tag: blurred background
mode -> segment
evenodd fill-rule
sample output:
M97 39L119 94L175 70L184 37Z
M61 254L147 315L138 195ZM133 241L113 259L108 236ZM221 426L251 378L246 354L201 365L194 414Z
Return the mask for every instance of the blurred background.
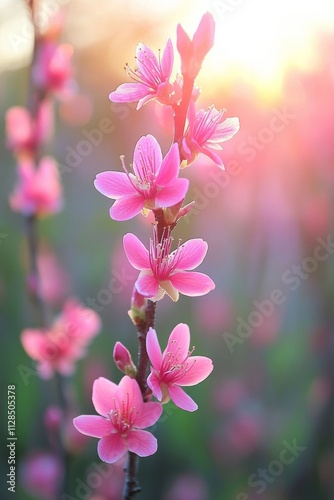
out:
M75 88L73 97L55 103L55 133L46 150L55 156L62 172L65 206L60 214L40 222L40 271L56 314L70 295L99 312L104 326L85 359L79 362L73 381L77 414L92 413L91 390L93 379L103 375L118 383L121 376L113 364L112 352L115 342L120 339L136 357L137 344L135 330L127 315L136 274L126 261L121 242L124 233L133 232L147 242L150 234L149 222L142 217L120 224L109 219L110 202L92 187L96 173L106 170L121 170L120 154L129 165L137 138L151 132L159 139L165 155L172 140L172 118L170 112L154 102L135 112L135 104L111 104L108 94L126 80L123 65L135 66L135 47L140 40L157 52L170 36L174 44L179 21L192 36L203 13L210 10L216 21L216 44L207 57L196 83L203 89L197 105L226 108L226 117L240 117L241 131L223 147L224 173L204 156L180 174L192 180L187 201L196 200L196 207L175 229L176 238L203 237L209 244L209 252L200 270L212 276L217 288L204 298L183 297L175 304L165 297L158 305L156 328L164 346L172 328L179 322L189 323L197 355L211 356L216 369L202 385L188 389L200 409L191 415L168 404L154 432L159 442L158 454L140 461L141 498L169 500L334 500L334 219L334 6L332 0L270 2L263 0L184 1L121 0L47 0L44 9L46 18L60 7L66 12L62 41L74 45ZM40 382L18 339L23 328L37 326L25 290L26 252L21 215L11 212L7 199L15 183L15 160L1 140L0 300L1 304L2 382L17 385L17 456L19 460L18 499L49 498L47 486L57 479L57 469L48 453L48 438L42 424L45 409L55 398L54 381ZM32 32L27 9L22 0L0 0L0 99L1 117L11 105L25 105L32 46ZM71 484L64 498L119 499L122 466L107 468L106 480L86 482L98 461L95 438L83 439L69 428L67 438L75 456L70 467ZM110 292L109 283L114 276L119 285L116 292ZM2 471L7 471L6 452L2 457ZM3 499L9 495L3 480ZM37 476L42 470L46 485ZM0 126L4 138L4 120Z

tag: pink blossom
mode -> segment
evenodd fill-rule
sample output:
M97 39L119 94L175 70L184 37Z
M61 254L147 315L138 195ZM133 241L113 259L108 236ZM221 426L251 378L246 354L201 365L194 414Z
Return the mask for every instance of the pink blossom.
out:
M169 100L170 95L173 91L173 87L169 81L172 72L174 55L172 43L169 38L168 40L161 59L159 53L159 61L151 49L142 43L139 43L136 50L137 69L133 70L127 65L125 69L128 75L135 82L121 84L116 90L110 93L109 97L112 102L134 102L138 101L137 110L149 101L155 98L162 104L169 104Z
M113 357L115 362L118 369L124 373L132 378L135 378L137 371L136 367L133 362L131 355L129 351L121 342L117 341L114 347L113 353Z
M217 110L212 106L206 110L201 109L196 113L194 102L190 104L188 111L188 120L189 124L182 141L182 151L188 165L194 161L199 153L205 154L214 161L217 165L222 167L223 163L216 151L223 149L219 144L232 138L238 131L240 127L238 118L234 117L223 120L224 110Z
M38 49L36 61L33 67L32 74L35 85L46 92L50 91L58 93L63 93L68 90L73 73L71 64L71 60L73 52L72 46L68 44L63 44L59 45L52 41L44 41Z
M40 295L43 299L43 301L54 306L62 303L68 294L70 283L69 276L58 260L57 257L51 248L44 244L40 246L37 258L38 276L37 283L31 282L31 280L34 281L34 275L28 274L28 288L31 289L33 294L40 293Z
M17 106L9 108L6 113L5 122L6 120L7 144L8 147L17 154L24 152L32 152L40 146L47 138L51 132L52 124L52 111L49 102L45 101L39 106L37 115L34 119L26 108Z
M213 46L215 30L215 25L213 17L210 13L204 14L194 35L192 41L180 24L177 27L177 46L181 59L181 69L183 76L187 75L191 80L195 79L200 69L205 56Z
M120 459L128 450L142 457L154 454L157 450L157 440L151 433L141 430L156 423L162 412L162 407L160 403L148 402L144 403L139 386L136 380L124 375L118 385L102 377L94 381L92 399L95 409L99 415L83 415L76 417L73 421L75 427L82 433L89 436L100 438L98 445L98 454L100 459L108 463L113 463Z
M162 159L161 149L156 139L151 134L140 138L135 147L133 165L133 173L128 173L123 162L126 173L108 171L98 174L94 183L97 190L106 196L117 200L109 211L112 219L120 221L127 220L135 216L145 209L153 209L172 206L184 199L190 181L178 178L180 162L178 147L176 143L172 145L166 156Z
M62 198L62 191L56 161L51 157L43 157L36 168L32 161L27 158L21 161L18 166L18 182L13 192L10 197L10 205L12 209L26 216L33 215L49 215L57 212L61 209L63 201Z
M82 344L84 344L89 341L95 336L96 336L101 328L101 320L97 313L92 309L84 307L74 298L71 298L64 304L62 312L54 322L54 328L63 330L68 337Z
M187 411L193 411L197 410L198 406L183 390L180 386L190 386L198 384L207 378L213 369L212 359L200 356L191 356L194 348L189 352L190 340L190 334L188 325L180 323L174 328L169 337L166 349L162 353L155 330L151 328L148 333L146 342L147 352L152 365L150 374L147 380L148 384L156 398L163 403L167 402L171 399L179 407Z
M206 274L195 272L189 272L201 264L207 252L208 244L201 239L191 239L180 246L180 241L176 250L170 253L171 246L173 239L168 231L167 237L163 238L161 243L158 243L157 231L154 225L153 234L153 239L150 240L150 250L147 250L141 241L133 234L129 233L124 236L123 243L125 252L131 265L140 272L135 285L140 294L155 301L160 300L166 292L173 301L177 301L179 297L179 292L189 296L197 296L206 294L215 287L213 281Z
M44 451L36 451L25 457L20 463L20 467L19 471L20 477L20 481L24 489L33 495L45 500L55 497L59 483L62 481L63 475L63 467L61 462L55 454Z

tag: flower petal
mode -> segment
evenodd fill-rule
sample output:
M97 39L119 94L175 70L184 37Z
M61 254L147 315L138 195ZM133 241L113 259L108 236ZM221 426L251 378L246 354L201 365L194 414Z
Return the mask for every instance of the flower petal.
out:
M184 199L186 195L189 186L189 182L187 179L179 178L173 181L169 184L161 189L157 194L155 198L155 203L157 208L166 207L171 207Z
M171 276L170 275L170 280L175 288L180 292L186 295L191 296L199 296L204 295L215 288L215 285L211 278L206 275L202 273L194 272L179 272Z
M135 427L141 429L149 427L157 422L160 417L162 413L162 404L155 402L149 402L141 404L140 411L135 421Z
M128 196L121 198L117 199L113 205L110 210L110 216L113 220L120 221L128 220L134 217L139 214L144 207L145 201L143 197L138 194Z
M136 270L150 269L149 252L143 244L135 235L131 233L127 233L123 238L123 246L127 257L130 263Z
M153 174L157 174L161 166L162 160L162 155L160 146L157 140L151 134L141 137L138 141L135 147L133 162L133 170L136 175L139 179L144 180L147 178L147 172L152 172Z
M98 443L97 451L98 449L98 454L101 460L107 463L113 463L117 461L126 453L127 449L124 439L117 433L113 434L106 436L102 437L102 438Z
M147 334L146 339L146 347L148 356L152 365L155 370L160 370L162 361L162 354L160 346L156 332L153 328L150 328Z
M21 338L21 342L26 353L33 359L43 359L43 354L42 356L43 349L46 343L46 334L40 330L34 329L27 329L22 331Z
M210 138L210 140L215 140L218 142L223 142L232 138L240 129L240 125L239 118L235 117L230 117L232 118L227 118L217 126L214 134Z
M94 381L92 399L96 412L103 416L106 416L113 406L114 399L117 397L118 390L118 386L114 383L103 377L100 377Z
M137 192L134 187L126 173L109 171L105 171L97 174L94 184L95 188L101 193L106 196L110 198L116 199L123 196L136 194Z
M185 373L185 374L179 382L180 386L190 386L195 385L201 382L207 378L213 369L213 364L211 359L206 357L200 356L190 356L187 361L189 368Z
M164 80L168 80L170 77L172 72L174 59L174 55L173 46L171 40L172 39L168 39L161 59L161 68Z
M170 385L168 388L169 393L171 398L175 405L184 410L192 412L198 409L198 406L191 397L184 392L181 388L175 385Z
M190 333L189 328L187 324L180 323L173 329L169 337L168 342L166 348L163 353L163 359L170 353L174 353L177 358L181 364L187 356L189 351L190 341Z
M147 86L140 83L123 83L114 91L109 94L109 99L113 102L119 102L117 103L126 102L134 102L139 100L145 96L150 93L150 92Z
M141 392L137 381L134 379L126 375L121 380L118 387L118 400L122 408L123 405L123 401L126 400L126 405L129 407L140 407L143 403Z
M156 179L158 186L164 186L175 180L178 176L180 164L180 158L178 144L174 143L169 150L163 160Z
M155 372L156 371L151 371L147 379L147 383L151 390L154 396L160 401L162 400L162 392L161 388L160 381Z
M138 292L145 297L150 298L154 297L157 295L159 288L159 284L157 280L151 273L147 274L143 272L144 273L140 273L135 285L137 289Z
M141 457L145 457L154 454L157 450L157 439L149 432L141 430L134 430L129 432L127 437L129 450Z
M208 248L208 244L204 240L200 238L196 238L187 241L179 247L178 251L178 259L176 269L185 270L190 270L194 269L200 265L203 261L207 252Z
M114 430L111 421L107 419L100 416L94 415L82 415L73 419L73 423L75 428L80 432L85 435L93 437L100 438L110 433Z

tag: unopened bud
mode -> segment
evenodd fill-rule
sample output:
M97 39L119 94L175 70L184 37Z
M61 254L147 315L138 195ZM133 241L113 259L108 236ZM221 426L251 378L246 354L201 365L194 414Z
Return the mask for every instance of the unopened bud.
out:
M138 290L134 287L132 296L131 301L131 308L128 312L129 315L132 321L136 326L142 322L145 321L146 315L146 307L147 299L137 291Z
M170 226L176 223L179 219L187 214L195 204L195 201L192 202L188 204L183 207L182 206L183 201L171 207L165 208L164 209L164 220L166 224Z
M135 378L137 371L136 367L133 362L131 355L127 348L121 343L121 342L117 341L114 347L113 356L115 362L118 369L124 373L132 378Z

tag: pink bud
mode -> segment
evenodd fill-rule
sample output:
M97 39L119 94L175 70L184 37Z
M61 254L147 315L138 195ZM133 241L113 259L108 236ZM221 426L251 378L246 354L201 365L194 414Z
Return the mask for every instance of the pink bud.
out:
M51 431L57 431L59 428L61 423L62 417L62 411L59 407L55 406L49 406L46 410L44 414L44 423L46 428Z
M132 378L135 378L137 371L136 367L133 362L131 355L127 348L119 341L115 343L113 354L114 360L119 370L128 375Z
M134 325L137 325L143 321L145 321L146 313L146 307L147 299L137 291L136 287L134 287L131 300L131 308L128 312L129 315Z

